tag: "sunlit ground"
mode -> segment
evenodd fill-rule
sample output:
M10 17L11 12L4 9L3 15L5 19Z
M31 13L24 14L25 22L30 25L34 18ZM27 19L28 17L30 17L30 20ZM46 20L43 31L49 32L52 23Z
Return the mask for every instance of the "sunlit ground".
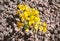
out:
M0 41L60 41L60 0L0 0Z

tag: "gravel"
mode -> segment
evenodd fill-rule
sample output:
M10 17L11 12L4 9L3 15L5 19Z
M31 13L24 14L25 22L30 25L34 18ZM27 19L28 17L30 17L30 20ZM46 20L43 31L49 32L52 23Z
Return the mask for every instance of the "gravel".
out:
M60 39L60 0L0 0L0 41L59 41ZM17 15L16 17L17 4L19 4L23 3L24 1L25 3L31 5L29 6L37 9L41 12L40 13L41 17L40 15L42 23L44 21L46 21L48 27L47 32L48 33L43 33L39 31L36 33L34 33L31 31L28 33L21 31L19 31L15 28L17 28L16 23L19 19Z

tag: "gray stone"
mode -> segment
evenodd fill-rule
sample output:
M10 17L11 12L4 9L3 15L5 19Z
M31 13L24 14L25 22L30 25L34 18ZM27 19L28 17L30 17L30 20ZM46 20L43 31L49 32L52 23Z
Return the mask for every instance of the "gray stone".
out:
M3 33L4 29L2 25L1 24L0 27L0 31L2 31Z
M58 38L60 38L60 34L58 34Z
M58 33L58 30L54 30L54 33Z
M42 11L43 11L42 7L38 7L39 10Z
M0 33L0 40L3 40L4 38L4 37L3 33Z
M10 2L10 0L2 0L5 2Z
M56 0L56 3L60 2L60 0Z
M0 11L3 11L4 9L4 8L1 4L0 6Z

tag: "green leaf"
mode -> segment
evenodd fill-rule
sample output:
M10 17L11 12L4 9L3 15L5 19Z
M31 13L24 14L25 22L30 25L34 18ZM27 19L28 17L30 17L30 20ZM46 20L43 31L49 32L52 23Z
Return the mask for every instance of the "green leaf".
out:
M25 30L29 28L30 27L26 24L23 26Z

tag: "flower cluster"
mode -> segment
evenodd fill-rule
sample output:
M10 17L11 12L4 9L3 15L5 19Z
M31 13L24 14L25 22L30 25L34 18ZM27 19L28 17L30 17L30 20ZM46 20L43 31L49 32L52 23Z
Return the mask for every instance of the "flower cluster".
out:
M40 19L39 11L38 10L34 8L30 8L27 4L20 4L17 6L19 9L19 11L17 11L17 15L19 15L20 21L17 22L17 26L19 30L23 27L24 28L26 32L28 32L30 27L34 30L32 31L35 31L39 30L45 32L47 31L47 26L46 22L42 23Z

